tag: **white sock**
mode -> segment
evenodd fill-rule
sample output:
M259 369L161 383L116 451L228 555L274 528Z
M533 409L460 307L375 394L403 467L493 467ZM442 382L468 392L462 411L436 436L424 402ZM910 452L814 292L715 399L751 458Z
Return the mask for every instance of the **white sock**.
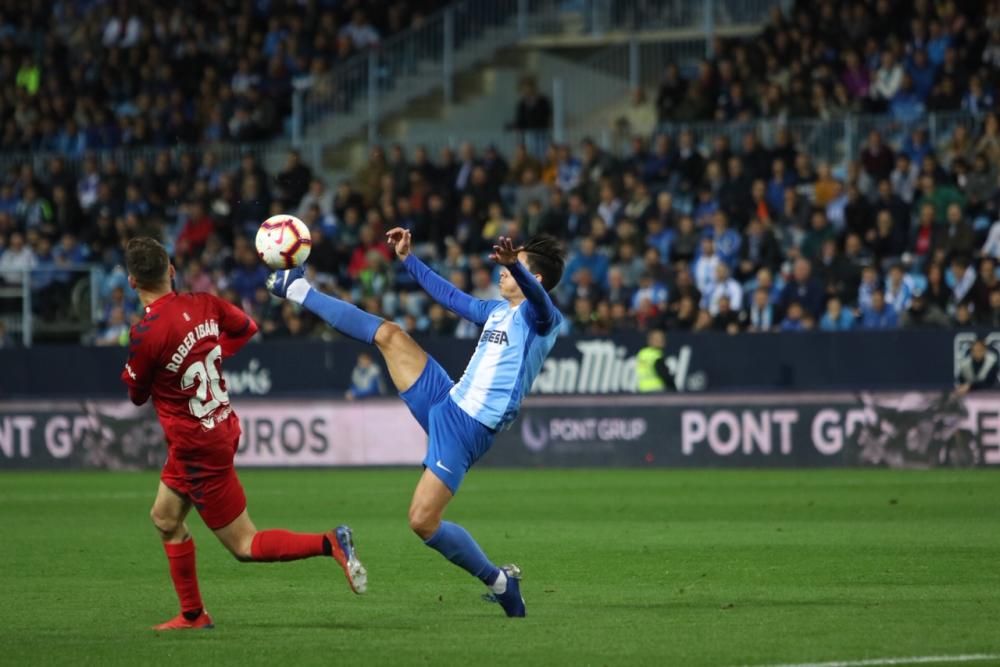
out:
M299 279L295 280L286 288L286 295L287 299L302 306L311 286L306 279Z
M505 572L501 569L495 582L489 587L494 594L500 595L506 592L507 586L507 577Z

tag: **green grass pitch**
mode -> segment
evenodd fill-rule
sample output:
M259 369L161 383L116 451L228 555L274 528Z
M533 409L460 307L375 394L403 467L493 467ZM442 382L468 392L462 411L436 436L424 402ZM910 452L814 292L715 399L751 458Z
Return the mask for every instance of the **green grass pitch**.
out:
M177 613L164 555L147 517L156 482L155 474L0 474L0 664L146 664L523 665L754 665L911 656L1000 653L1000 477L989 471L511 471L491 469L470 473L447 517L465 525L498 563L516 561L523 569L527 619L505 619L499 608L479 600L483 587L419 542L408 530L406 512L417 470L242 471L252 517L258 526L317 531L348 521L370 575L369 595L353 597L336 565L325 559L279 564L240 564L227 555L195 515L189 521L197 542L202 595L217 624L216 630L158 635L147 628Z

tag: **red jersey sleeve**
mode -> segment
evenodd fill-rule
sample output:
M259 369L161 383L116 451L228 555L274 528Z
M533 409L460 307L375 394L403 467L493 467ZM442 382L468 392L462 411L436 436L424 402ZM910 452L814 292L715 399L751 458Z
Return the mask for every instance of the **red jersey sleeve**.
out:
M258 327L251 317L238 307L222 299L212 296L217 308L217 314L220 331L219 339L224 359L233 356L257 333Z
M158 355L158 345L151 335L147 336L150 326L144 320L130 329L129 350L128 357L121 375L121 380L126 384L131 401L137 405L145 403L148 399L152 388Z

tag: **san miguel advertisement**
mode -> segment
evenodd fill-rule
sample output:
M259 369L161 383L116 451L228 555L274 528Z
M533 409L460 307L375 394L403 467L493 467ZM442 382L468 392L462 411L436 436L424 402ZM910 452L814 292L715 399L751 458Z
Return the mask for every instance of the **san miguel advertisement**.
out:
M977 336L982 336L1000 354L1000 332L963 332L928 330L786 333L734 336L710 333L688 334L670 332L664 356L674 392L840 391L858 389L893 391L905 389L931 390L951 385L955 369ZM225 378L231 394L243 398L328 398L344 394L359 354L372 349L352 341L292 340L254 343L226 362ZM0 349L0 401L74 399L83 396L116 399L125 395L119 376L126 355L122 348L89 348L84 355L77 346L46 346L26 349ZM645 337L635 332L608 337L560 336L531 389L535 396L596 395L634 395L636 354L645 344ZM475 339L428 338L419 341L455 380L461 376L475 348Z
M528 399L513 427L498 434L494 445L481 464L502 466L733 467L799 467L870 466L908 468L1000 466L1000 394L990 393L957 397L947 393L913 392L905 393L832 393L714 396L703 395L537 396ZM426 436L401 402L395 399L355 402L318 400L294 401L243 399L235 405L244 427L236 462L241 466L297 467L302 466L420 465L426 449ZM93 468L116 470L154 468L162 464L165 454L162 432L149 405L138 409L127 401L26 401L0 403L0 469Z

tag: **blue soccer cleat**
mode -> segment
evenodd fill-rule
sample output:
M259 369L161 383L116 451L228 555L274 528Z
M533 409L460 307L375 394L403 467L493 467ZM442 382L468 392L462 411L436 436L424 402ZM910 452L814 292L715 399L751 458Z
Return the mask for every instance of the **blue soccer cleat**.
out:
M268 290L274 295L281 298L287 298L287 289L293 282L300 279L304 279L304 268L301 266L286 270L280 270L273 273L268 277L266 285Z
M501 567L507 578L507 582L506 591L501 594L494 594L485 597L487 600L496 602L502 607L508 617L526 617L526 611L525 604L520 592L521 569L516 565L510 564Z

